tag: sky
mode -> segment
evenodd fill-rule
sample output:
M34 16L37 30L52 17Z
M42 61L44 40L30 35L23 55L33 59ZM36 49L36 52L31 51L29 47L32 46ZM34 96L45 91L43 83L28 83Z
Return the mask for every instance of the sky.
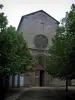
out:
M72 4L75 3L75 0L0 0L0 4L3 4L4 6L4 8L2 10L5 14L7 17L9 23L7 24L10 25L11 25L17 28L21 18L21 16L34 12L39 10L43 10L53 17L57 20L59 21L65 16L65 12L69 11Z

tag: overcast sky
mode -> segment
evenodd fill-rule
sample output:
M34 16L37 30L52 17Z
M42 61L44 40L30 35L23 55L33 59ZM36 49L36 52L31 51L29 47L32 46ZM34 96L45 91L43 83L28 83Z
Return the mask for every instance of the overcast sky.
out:
M31 13L35 11L42 10L46 11L46 12L59 21L65 16L65 12L69 11L70 9L70 5L71 7L72 3L75 3L75 0L0 0L0 4L3 4L4 6L3 10L1 11L5 12L6 17L7 16L9 23L9 25L12 25L16 27L16 29L18 25L21 17L23 15L27 15L25 14Z

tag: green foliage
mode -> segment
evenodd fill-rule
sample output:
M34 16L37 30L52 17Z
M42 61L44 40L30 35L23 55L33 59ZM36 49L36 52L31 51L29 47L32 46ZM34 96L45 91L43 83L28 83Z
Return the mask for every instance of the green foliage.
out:
M43 54L38 54L40 55L33 56L32 63L32 68L34 71L36 67L35 66L39 64L44 65L44 69L46 65L46 63L47 55Z
M4 8L3 7L2 3L1 5L0 3L0 9Z
M71 10L68 15L68 18L66 20L66 25L67 31L69 31L71 35L75 35L75 5L73 4L72 3Z
M58 27L57 32L56 30L56 34L52 40L52 46L50 46L49 51L48 50L49 55L47 59L47 66L46 68L47 70L52 76L57 77L62 79L69 78L75 78L75 66L74 68L75 64L75 5L73 4L71 8L71 10L65 18L62 18L65 20L62 20L62 25Z
M7 75L12 74L21 73L25 72L28 68L28 66L30 66L32 60L32 56L31 56L28 48L27 43L24 38L21 32L20 34L14 27L10 26L11 27L6 27L8 21L7 20L6 16L4 16L4 13L0 13L0 75ZM2 5L0 5L0 8L2 8Z
M8 25L7 17L3 15L5 14L2 12L0 14L0 31L4 29L5 28L6 28L7 23ZM0 9L4 8L3 7L2 3L1 5L0 3Z

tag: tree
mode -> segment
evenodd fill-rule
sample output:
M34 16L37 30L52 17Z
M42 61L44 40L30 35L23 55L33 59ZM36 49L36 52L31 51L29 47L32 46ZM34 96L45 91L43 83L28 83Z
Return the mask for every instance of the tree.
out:
M7 72L7 74L11 73L10 74L14 73L12 74L19 73L23 73L25 72L27 68L25 67L27 67L31 64L31 60L32 58L28 49L28 47L26 41L24 39L22 34L16 31L14 27L11 26L5 29L5 30L0 33L0 67L2 68L1 73L2 71L2 75L3 74L2 70L3 70L5 74L4 68L6 70L7 68L9 72Z
M1 87L0 92L1 92L0 95L2 92L3 88L2 87L4 86L4 82L6 77L7 76L11 74L17 74L24 73L27 69L28 71L28 67L31 65L32 59L32 57L30 53L28 48L27 43L24 38L21 32L20 34L15 28L16 27L9 26L11 27L7 27L7 23L8 23L6 16L4 16L4 13L0 13L0 89ZM0 8L4 7L2 6L4 5L0 5ZM3 100L2 97L0 100Z
M49 73L54 77L57 77L61 79L66 79L66 90L68 90L68 79L72 79L75 78L75 67L74 69L75 63L75 6L74 3L71 7L71 11L67 13L67 16L66 17L62 19L62 23L61 26L58 27L56 33L56 34L52 40L52 47L51 45L48 51L49 55L47 59L47 66L46 68Z

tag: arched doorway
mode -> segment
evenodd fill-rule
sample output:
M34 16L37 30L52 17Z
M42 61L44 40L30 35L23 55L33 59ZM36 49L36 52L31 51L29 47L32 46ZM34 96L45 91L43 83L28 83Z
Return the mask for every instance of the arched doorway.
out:
M39 84L40 86L44 86L44 70L40 70L40 77Z
M37 64L36 67L35 78L36 82L36 86L44 86L44 68L42 64Z

